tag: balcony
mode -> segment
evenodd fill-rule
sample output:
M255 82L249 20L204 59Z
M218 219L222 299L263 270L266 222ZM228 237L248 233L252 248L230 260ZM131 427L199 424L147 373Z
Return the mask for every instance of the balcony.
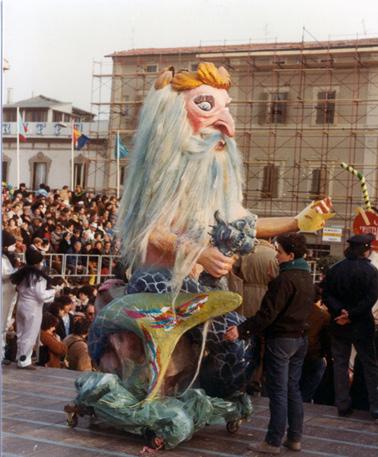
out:
M57 139L71 139L71 126L68 122L66 128L60 122L25 122L25 126L27 127L27 138L34 139L42 138ZM95 138L106 139L108 135L108 120L99 120L99 121L75 123L75 127L85 135L91 138ZM2 132L3 138L15 138L17 134L17 122L2 122Z

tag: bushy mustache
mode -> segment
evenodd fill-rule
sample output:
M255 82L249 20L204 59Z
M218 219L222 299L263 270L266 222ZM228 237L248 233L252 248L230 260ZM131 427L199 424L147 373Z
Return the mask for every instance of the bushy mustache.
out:
M225 135L217 129L210 128L202 129L198 135L191 135L188 140L186 144L184 145L183 156L190 160L194 160L203 159L205 155L210 154L218 150L219 150L220 146L224 146L227 147L232 140Z

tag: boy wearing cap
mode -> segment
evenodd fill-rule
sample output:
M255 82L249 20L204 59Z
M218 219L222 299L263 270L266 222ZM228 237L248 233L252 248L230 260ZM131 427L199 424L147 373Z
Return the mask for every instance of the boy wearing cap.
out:
M349 246L345 251L345 259L337 263L328 271L322 284L323 290L323 299L331 314L331 324L332 350L334 362L335 401L340 416L347 416L352 414L348 372L352 344L355 348L363 367L369 397L370 411L373 418L378 420L378 363L374 341L374 321L372 313L372 309L378 297L378 271L370 262L368 258L371 252L371 244L375 237L370 234L361 234L353 236L348 240Z

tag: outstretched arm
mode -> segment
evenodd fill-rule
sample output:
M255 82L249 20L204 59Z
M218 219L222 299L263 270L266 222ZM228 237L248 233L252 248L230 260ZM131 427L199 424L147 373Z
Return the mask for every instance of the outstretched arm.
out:
M294 217L284 217L262 218L258 219L256 227L257 231L257 237L270 237L286 233L300 230L306 232L314 232L323 228L327 220L332 217L335 213L332 212L332 203L331 198L327 197L324 199L311 203L306 207L297 215Z
M257 238L267 238L279 235L283 233L294 232L298 231L299 229L297 221L294 217L272 217L268 218L258 218L256 226Z

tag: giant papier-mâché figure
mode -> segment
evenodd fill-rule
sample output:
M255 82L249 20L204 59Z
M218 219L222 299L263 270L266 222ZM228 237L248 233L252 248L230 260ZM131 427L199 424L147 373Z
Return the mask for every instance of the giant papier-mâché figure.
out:
M231 82L227 71L210 63L200 63L196 72L183 71L175 73L172 67L162 72L149 92L142 109L133 152L130 156L127 178L118 216L118 231L126 264L133 272L125 294L121 293L99 312L90 335L90 348L92 356L102 371L115 374L98 373L82 376L77 380L78 396L75 404L125 430L159 436L167 447L173 447L207 423L222 416L230 425L252 413L249 399L238 393L251 373L254 361L252 342L227 342L222 338L227 327L241 323L244 318L234 311L242 301L238 295L222 290L222 281L216 281L231 270L236 254L250 253L257 237L268 237L293 230L317 231L330 216L330 199L312 203L295 217L259 218L242 206L243 171L241 155L234 140L235 126L229 110L230 98L228 92Z

